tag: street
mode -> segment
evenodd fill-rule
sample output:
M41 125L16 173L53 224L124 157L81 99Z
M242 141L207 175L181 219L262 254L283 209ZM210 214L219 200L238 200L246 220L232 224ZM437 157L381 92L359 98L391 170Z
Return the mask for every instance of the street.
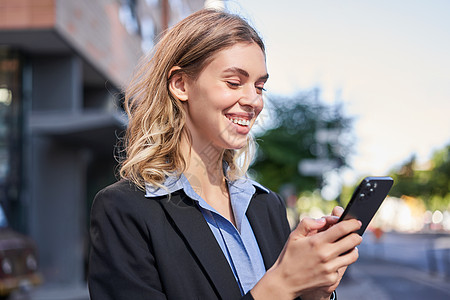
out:
M376 240L371 232L367 231L364 235L363 243L359 247L360 259L348 269L346 274L337 290L339 300L439 300L450 299L450 234L411 234L385 233L380 240ZM9 300L89 300L86 287L69 287L65 289L37 289L29 293L15 293Z
M450 235L440 234L404 234L390 233L386 234L377 242L371 233L367 232L364 236L364 241L359 247L360 259L353 265L349 269L341 284L337 290L339 299L368 299L387 300L406 299L410 300L419 299L450 299L450 260L448 243Z

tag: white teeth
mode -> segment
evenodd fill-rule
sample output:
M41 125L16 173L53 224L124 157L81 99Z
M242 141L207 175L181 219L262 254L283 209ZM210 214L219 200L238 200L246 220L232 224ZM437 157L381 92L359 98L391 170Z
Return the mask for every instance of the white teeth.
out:
M250 124L250 120L239 119L235 119L227 118L231 121L236 124L238 124L242 126L249 126Z

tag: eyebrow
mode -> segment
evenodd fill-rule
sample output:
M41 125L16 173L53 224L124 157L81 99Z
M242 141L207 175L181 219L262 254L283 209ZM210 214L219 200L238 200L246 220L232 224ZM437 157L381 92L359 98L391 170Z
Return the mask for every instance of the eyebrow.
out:
M224 70L224 73L228 72L237 73L238 73L248 78L249 77L250 77L249 73L245 70L237 67L231 67ZM266 74L262 76L257 80L262 80L266 81L269 77L269 74Z

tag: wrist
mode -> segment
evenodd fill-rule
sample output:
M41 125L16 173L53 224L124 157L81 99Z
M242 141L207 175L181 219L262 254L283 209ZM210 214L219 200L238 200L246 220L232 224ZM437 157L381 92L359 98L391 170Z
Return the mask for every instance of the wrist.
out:
M289 292L289 289L284 285L284 281L273 269L269 269L266 273L254 287L250 292L255 300L267 300L271 299L284 300L290 300L295 298L294 294Z
M334 291L330 294L323 295L321 292L319 295L317 292L312 292L305 294L301 295L301 299L304 300L337 300L337 295L335 291ZM320 295L321 293L322 295Z

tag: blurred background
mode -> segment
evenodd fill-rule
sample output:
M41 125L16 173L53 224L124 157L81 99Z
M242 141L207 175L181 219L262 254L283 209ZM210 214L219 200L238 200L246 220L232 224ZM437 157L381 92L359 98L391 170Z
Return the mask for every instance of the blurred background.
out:
M294 1L244 0L240 1L190 0L0 0L0 205L0 297L12 299L89 299L86 282L89 248L89 210L96 192L116 180L116 144L127 124L122 107L123 90L141 56L152 48L164 30L191 13L204 7L213 7L242 15L260 32L266 42L268 68L270 76L265 97L266 106L253 132L259 143L258 155L248 174L284 196L292 228L304 216L319 217L330 212L333 206L347 204L355 187L364 176L392 176L396 183L370 226L360 247L360 260L350 267L338 290L341 299L450 299L450 55L450 3L444 0L420 1Z

